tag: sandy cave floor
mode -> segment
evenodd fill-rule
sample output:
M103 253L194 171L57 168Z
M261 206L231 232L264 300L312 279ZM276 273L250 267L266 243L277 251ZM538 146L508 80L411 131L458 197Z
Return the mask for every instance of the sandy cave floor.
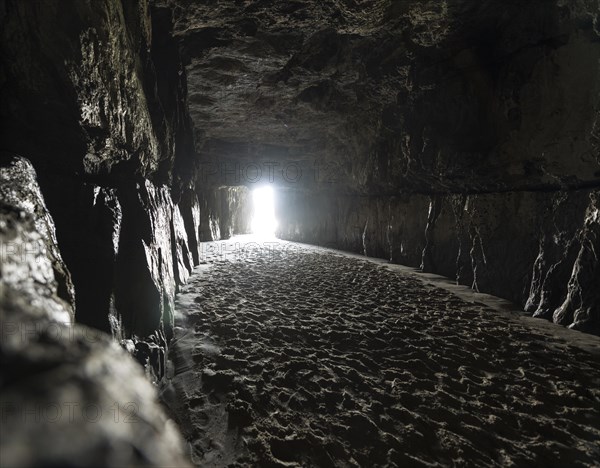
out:
M204 243L204 261L178 296L175 338L170 353L174 377L163 393L189 443L192 461L200 466L434 466L463 465L488 466L600 466L600 360L597 355L532 326L530 322L498 312L423 281L418 275L351 255L289 243L237 245L231 240L228 247ZM587 337L593 348L600 339Z

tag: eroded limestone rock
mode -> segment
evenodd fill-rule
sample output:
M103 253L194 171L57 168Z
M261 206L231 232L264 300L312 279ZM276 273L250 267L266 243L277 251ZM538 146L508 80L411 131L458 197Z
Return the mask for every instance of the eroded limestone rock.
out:
M194 181L192 130L186 102L186 79L176 41L172 34L172 16L169 8L143 0L104 0L92 2L56 1L26 3L9 0L0 5L1 92L0 137L4 147L29 157L38 172L42 191L55 221L58 241L79 293L77 318L80 322L114 334L119 338L144 338L169 329L172 300L178 282L182 283L191 268L185 230L174 202ZM156 227L156 235L148 233Z
M23 158L3 152L0 156L0 206L2 213L0 228L0 277L3 288L17 289L23 298L27 297L31 303L36 304L38 311L52 320L69 324L73 322L75 310L75 292L69 271L63 261L57 245L54 222L47 209L36 180L36 173L30 162Z
M56 245L53 220L46 208L31 164L23 158L4 155L0 168L0 245L2 249L0 268L0 462L3 466L187 466L179 433L158 402L156 389L144 375L142 367L106 333L80 325L73 325L74 297L70 276ZM105 210L112 202L111 193L93 189L96 204L101 204ZM61 296L61 286L71 294L67 297ZM98 215L91 210L90 219Z
M593 330L598 332L598 324L600 317L600 291L598 287L600 283L600 261L599 257L600 235L600 192L591 192L589 198L589 205L586 210L584 224L577 234L580 247L568 284L567 295L563 304L553 312L553 320L558 323L569 324L570 328L586 331Z

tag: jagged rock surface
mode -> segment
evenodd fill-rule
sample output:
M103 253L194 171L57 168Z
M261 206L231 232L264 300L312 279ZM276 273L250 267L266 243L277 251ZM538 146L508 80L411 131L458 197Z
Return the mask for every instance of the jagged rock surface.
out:
M514 192L495 194L455 195L451 194L430 196L416 194L399 197L360 197L313 195L290 192L281 193L278 207L279 235L287 239L353 251L443 274L478 290L509 299L522 305L534 315L580 330L600 334L600 304L597 285L600 281L598 270L598 228L598 190L558 191L554 196L543 192Z
M63 261L57 246L54 222L47 209L36 180L36 173L30 162L22 158L2 152L0 160L0 287L3 295L10 291L18 292L19 297L35 305L42 317L66 324L70 324L74 321L75 305L75 296L70 274Z
M250 232L251 210L249 191L246 187L238 186L240 187L221 187L216 189L203 192L201 197L203 201L203 205L200 210L201 214L200 227L200 232L199 236L201 241L210 241L229 238L233 235L246 233Z
M56 246L53 220L46 207L35 178L35 172L31 164L23 158L6 156L0 167L0 244L3 248L0 266L0 369L0 406L2 413L0 420L0 465L5 466L187 466L179 434L172 421L168 420L157 400L156 390L144 376L142 368L106 334L80 325L72 325L73 299L69 273Z
M188 114L186 75L180 56L178 41L173 37L171 8L158 2L109 0L89 2L54 0L30 3L8 0L0 4L0 101L0 137L2 148L29 158L38 172L40 185L55 221L61 253L72 274L77 294L77 321L136 343L136 356L144 363L150 354L164 357L172 323L173 298L178 287L185 282L198 257L200 206L214 214L225 233L229 232L229 202L239 203L235 197L210 201L188 199L196 186L192 123ZM159 359L153 372L160 378L166 364Z
M2 139L4 146L30 158L40 175L40 184L56 223L58 240L78 292L78 321L103 330L144 337L163 329L162 317L168 318L177 284L173 272L175 262L185 264L182 235L174 210L181 188L193 184L192 133L185 101L185 76L181 71L177 45L170 33L171 20L168 9L151 7L146 0L130 2L104 0L90 3L53 1L30 4L10 1L3 3L2 30ZM123 263L133 278L123 275ZM178 280L186 279L182 271Z

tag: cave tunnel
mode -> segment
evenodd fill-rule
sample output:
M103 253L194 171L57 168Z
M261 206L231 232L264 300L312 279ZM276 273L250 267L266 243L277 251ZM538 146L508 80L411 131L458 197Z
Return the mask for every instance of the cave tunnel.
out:
M0 0L0 467L249 466L400 466L520 466L593 467L600 461L600 0L102 0Z

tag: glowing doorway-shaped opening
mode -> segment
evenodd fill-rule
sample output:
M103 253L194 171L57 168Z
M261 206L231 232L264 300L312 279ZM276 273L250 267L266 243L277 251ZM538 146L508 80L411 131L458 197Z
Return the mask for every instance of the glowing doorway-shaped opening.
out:
M253 217L251 224L252 233L258 235L266 237L274 237L277 226L277 222L275 217L274 194L272 187L268 186L263 186L252 191L253 203Z

